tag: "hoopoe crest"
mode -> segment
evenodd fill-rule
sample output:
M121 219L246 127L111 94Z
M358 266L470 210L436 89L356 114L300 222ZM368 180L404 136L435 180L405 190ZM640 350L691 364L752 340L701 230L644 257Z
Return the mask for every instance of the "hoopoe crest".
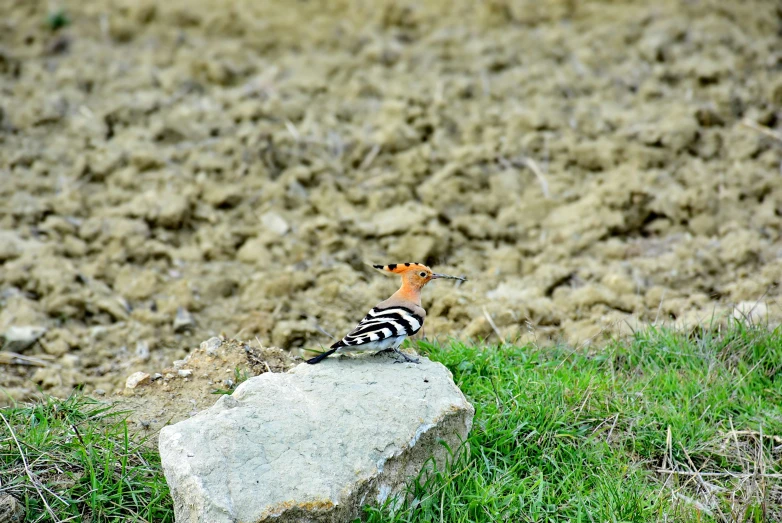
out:
M426 313L421 304L421 291L426 284L435 279L453 279L465 281L466 278L434 273L428 266L418 263L408 262L388 265L372 265L376 269L401 276L401 287L389 298L379 303L345 336L331 346L329 350L307 361L310 365L317 363L334 353L361 351L376 351L393 350L407 361L417 363L417 359L410 358L398 349L404 339L417 333L423 325Z

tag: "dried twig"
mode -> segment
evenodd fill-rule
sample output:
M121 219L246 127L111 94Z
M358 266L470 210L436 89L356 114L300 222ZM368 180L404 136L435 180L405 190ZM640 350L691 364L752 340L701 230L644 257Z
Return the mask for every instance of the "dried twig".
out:
M675 492L674 497L692 505L697 509L702 512L706 513L707 515L712 516L713 512L706 506L702 503L696 500L684 495L679 492Z
M680 447L684 453L687 460L691 468L694 472L693 476L694 476L707 496L711 498L715 507L720 514L723 520L727 520L719 507L719 503L712 491L714 487L708 484L703 478L703 474L696 468L685 447L679 442Z
M376 157L380 153L381 149L380 145L375 144L370 150L364 158L362 162L359 167L359 170L364 170L368 168L373 162Z
M506 158L499 155L498 160L505 168L520 167L526 167L534 173L540 184L543 194L546 199L550 199L551 197L547 180L543 172L533 158L524 157L510 161Z
M309 318L313 323L314 327L321 333L325 335L334 340L338 339L321 327L317 320L314 316L310 316Z
M42 359L36 357L28 356L13 352L3 351L0 354L0 364L14 365L25 365L42 367L46 367L49 363Z
M484 305L483 312L485 317L490 325L502 344L506 344L506 342L490 315L485 306Z
M766 126L763 125L748 118L746 118L741 121L741 125L756 131L780 142L782 142L782 135Z
M661 298L657 311L653 325L657 325L657 324L659 317L663 304L665 296L665 290L663 290L663 292L661 296Z
M726 434L726 437L731 437L735 438L740 435L746 435L755 436L772 439L775 443L782 443L782 437L775 435L769 434L765 434L757 431L747 430L732 430ZM736 440L735 442L738 448L738 441ZM732 418L730 421L732 427Z
M546 180L545 176L537 164L533 159L525 156L522 160L524 164L534 173L540 183L543 195L546 199L550 199L551 197L547 180Z
M296 142L300 142L301 140L301 136L294 124L289 120L287 118L284 123L287 130L289 132Z
M606 443L610 441L610 438L618 420L619 414L620 413L617 413L614 418L614 421L608 434L606 439Z
M763 474L753 473L720 472L699 472L663 469L657 469L656 472L663 474L672 474L684 476L690 476L717 477L746 478L760 477L774 479L778 479L782 478L782 474L768 473Z
M24 468L26 473L37 493L43 502L44 505L51 518L57 523L61 522L60 521L51 508L41 490L38 478L33 474L28 465L26 457L12 427L4 415L0 411L0 416L7 427L11 436L13 439L20 453Z

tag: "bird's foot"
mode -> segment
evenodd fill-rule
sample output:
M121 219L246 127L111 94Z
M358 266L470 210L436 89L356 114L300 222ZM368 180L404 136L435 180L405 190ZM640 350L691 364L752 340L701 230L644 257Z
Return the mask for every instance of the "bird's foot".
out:
M392 349L396 354L400 355L403 359L403 361L397 360L394 362L397 363L407 362L419 364L420 363L420 359L416 358L412 358L408 356L397 348Z

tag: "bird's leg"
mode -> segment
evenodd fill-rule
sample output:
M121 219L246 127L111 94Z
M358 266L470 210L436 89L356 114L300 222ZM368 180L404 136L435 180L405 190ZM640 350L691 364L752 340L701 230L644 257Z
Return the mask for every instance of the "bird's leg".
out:
M416 358L412 358L408 356L397 348L393 348L393 351L404 359L405 362L416 363L420 363L420 360ZM401 363L401 361L397 360L396 359L396 363Z

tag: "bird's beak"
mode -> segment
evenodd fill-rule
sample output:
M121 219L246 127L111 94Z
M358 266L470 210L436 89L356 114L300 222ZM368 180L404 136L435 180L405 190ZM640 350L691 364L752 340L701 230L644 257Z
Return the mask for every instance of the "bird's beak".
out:
M432 279L453 279L463 281L467 281L467 278L448 275L442 274L433 273L432 275Z

